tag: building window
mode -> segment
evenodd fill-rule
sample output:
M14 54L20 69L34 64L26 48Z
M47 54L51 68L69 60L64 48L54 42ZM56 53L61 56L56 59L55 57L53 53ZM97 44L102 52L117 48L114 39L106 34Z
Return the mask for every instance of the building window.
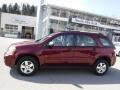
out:
M50 20L50 23L57 24L58 24L58 20Z
M102 31L105 29L100 27L99 26L99 30Z
M90 15L87 15L85 19L91 21L95 20L93 19L94 17Z
M59 16L60 12L60 10L58 9L52 8L52 15L55 16Z
M78 16L78 12L76 12L70 11L70 16L77 17Z
M118 39L115 35L114 40L116 43L118 40Z
M67 11L61 10L60 17L68 18L67 17Z
M18 26L16 25L5 24L5 31L3 32L7 33L12 34L17 34L18 32Z
M66 26L67 24L67 22L63 21L59 21L59 24L63 26Z
M114 36L114 40L112 41L116 42L120 42L120 36Z
M77 24L77 27L83 27L83 24Z
M86 15L82 13L80 13L76 16L81 19L86 19Z
M100 20L101 22L100 17L94 16L93 21L95 21L100 22Z
M106 25L107 23L107 18L101 18L101 24L102 24Z
M58 20L55 20L51 19L50 22L50 26L48 27L55 29L57 29L58 25Z

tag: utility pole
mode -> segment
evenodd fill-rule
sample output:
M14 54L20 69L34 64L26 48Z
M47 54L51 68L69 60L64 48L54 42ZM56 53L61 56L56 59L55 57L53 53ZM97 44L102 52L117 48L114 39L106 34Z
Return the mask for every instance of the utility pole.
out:
M0 37L2 35L1 24L1 8L0 11Z
M42 27L43 29L42 25L43 13L42 7L45 3L45 0L39 0L40 2L40 3L37 9L37 18L36 25L35 38L36 40L41 38L42 36L43 31Z

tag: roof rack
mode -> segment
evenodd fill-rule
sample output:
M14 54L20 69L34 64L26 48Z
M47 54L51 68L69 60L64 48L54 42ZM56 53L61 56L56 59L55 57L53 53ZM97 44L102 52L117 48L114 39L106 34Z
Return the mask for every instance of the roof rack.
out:
M82 31L75 30L71 31L58 31L61 32L76 32L89 33L98 34L104 36L105 36L105 35L99 32L94 32Z
M92 32L84 31L72 30L74 31L69 30L71 31L59 31L62 32L81 32L92 33L96 33L101 34L103 33L96 32Z

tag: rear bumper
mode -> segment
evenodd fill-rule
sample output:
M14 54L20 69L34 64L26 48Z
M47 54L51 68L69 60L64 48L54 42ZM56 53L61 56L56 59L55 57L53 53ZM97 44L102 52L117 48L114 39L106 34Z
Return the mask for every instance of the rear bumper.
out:
M113 66L116 62L116 54L115 56L111 58L111 66Z
M116 49L115 52L116 55L119 55L120 50L118 49Z

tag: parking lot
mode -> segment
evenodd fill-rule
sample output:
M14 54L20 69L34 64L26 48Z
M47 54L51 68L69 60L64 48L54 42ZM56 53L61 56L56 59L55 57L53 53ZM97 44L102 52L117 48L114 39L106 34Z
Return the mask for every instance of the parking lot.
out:
M49 69L45 69L41 70L34 76L28 77L20 76L14 68L10 69L10 68L4 65L4 62L3 55L8 46L12 43L17 42L23 41L25 40L16 39L12 39L0 37L0 90L9 90L7 89L14 90L118 90L119 87L120 89L120 58L118 57L117 56L117 61L115 65L116 66L111 67L109 71L106 75L102 76L96 76L89 71L90 70L84 69Z

